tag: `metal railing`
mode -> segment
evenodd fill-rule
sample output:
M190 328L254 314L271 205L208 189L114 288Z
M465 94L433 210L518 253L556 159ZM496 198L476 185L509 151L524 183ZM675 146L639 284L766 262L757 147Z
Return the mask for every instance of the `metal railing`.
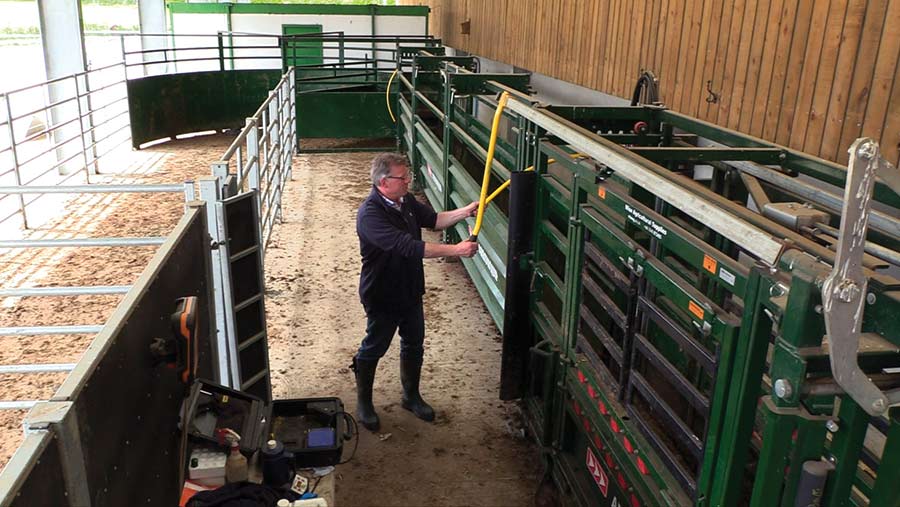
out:
M244 192L256 192L258 197L255 201L260 260L262 259L276 219L281 220L281 200L286 182L292 178L292 156L297 151L296 96L295 70L291 66L252 116L246 119L245 126L219 160L211 164L212 177L199 180L200 198L211 204L207 215L208 229L216 247L210 251L215 295L216 345L220 383L239 389L240 376L237 358L240 345L237 340L232 274L227 244L224 203Z
M365 35L355 36L339 31L297 35L288 35L221 31L214 34L184 33L139 34L133 33L119 35L123 59L129 79L153 75L205 71L259 69L286 69L291 66L306 68L334 66L359 67L373 72L379 70L392 70L402 46L414 46L433 47L441 41L430 36L392 35L374 36ZM142 49L140 40L159 38L166 40L166 48ZM317 54L311 56L304 51L314 49Z
M245 127L226 150L220 160L211 164L213 176L224 177L233 173L237 191L256 190L259 194L259 209L261 244L265 247L271 235L274 221L281 216L281 198L285 182L291 178L291 158L296 149L296 97L295 70L291 66L252 116L246 119Z
M194 183L187 180L184 184L128 185L96 185L0 187L0 195L17 195L74 193L128 194L141 193L182 193L186 203L194 200ZM120 247L155 246L163 245L166 237L93 237L42 239L0 239L0 248L12 249L17 248ZM121 295L127 293L131 286L119 285L90 286L0 287L0 297L65 297L87 295ZM32 325L22 326L0 327L0 336L77 335L98 333L103 325ZM0 374L47 373L71 370L74 364L36 364L0 365ZM10 409L19 410L29 408L40 400L1 400L0 409Z
M124 64L118 63L54 79L41 83L4 92L0 96L3 119L0 123L0 183L4 188L28 186L36 188L63 185L77 179L90 184L91 176L98 173L100 160L129 139L129 123ZM50 192L16 192L0 191L0 224L21 214L24 227L29 228L27 207Z

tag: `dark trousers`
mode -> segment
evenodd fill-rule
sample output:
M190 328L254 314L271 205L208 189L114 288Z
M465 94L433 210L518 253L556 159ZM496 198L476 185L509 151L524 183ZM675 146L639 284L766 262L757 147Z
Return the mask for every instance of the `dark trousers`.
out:
M421 302L415 305L399 310L367 310L367 325L366 334L359 349L357 357L362 360L376 360L381 358L387 351L398 328L401 341L400 359L422 360L423 356L424 326L423 306Z

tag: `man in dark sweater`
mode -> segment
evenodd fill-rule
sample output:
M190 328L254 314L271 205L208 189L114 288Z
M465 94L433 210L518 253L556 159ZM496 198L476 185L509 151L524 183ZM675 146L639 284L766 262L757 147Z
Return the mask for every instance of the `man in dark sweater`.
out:
M373 159L371 171L372 191L360 207L357 216L357 228L362 258L359 292L367 317L366 334L353 361L357 384L357 418L368 429L375 431L381 426L372 401L372 389L378 362L388 349L394 334L398 329L401 340L401 381L403 389L402 406L424 421L434 420L434 411L422 398L418 390L423 356L424 322L422 299L424 288L423 258L444 257L471 257L477 252L477 243L465 241L455 244L422 242L421 227L443 230L476 213L478 202L454 210L436 213L429 207L417 201L409 191L412 175L404 156L384 152Z

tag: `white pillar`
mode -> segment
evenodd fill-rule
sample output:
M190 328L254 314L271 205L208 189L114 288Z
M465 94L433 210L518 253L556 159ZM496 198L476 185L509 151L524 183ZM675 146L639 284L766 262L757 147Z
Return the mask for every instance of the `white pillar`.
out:
M83 21L80 1L66 0L37 0L46 73L49 80L81 72L87 69L87 62L83 31ZM56 150L57 160L64 160L81 150L81 143L77 138L81 136L81 129L77 122L54 131L52 137L54 144L72 140ZM74 97L77 92L74 78L49 85L49 103L54 103ZM73 100L50 109L50 126L69 121L79 115L78 106ZM83 163L82 157L76 157L59 169L61 174L66 174Z
M165 0L138 0L140 30L142 34L156 34L154 35L141 35L141 46L144 51L157 50L164 50L167 46L167 37L163 35L166 31L166 13ZM164 51L156 51L149 53L143 53L143 62L164 62L166 59ZM152 75L164 73L166 69L165 65L145 65L144 70L144 75Z

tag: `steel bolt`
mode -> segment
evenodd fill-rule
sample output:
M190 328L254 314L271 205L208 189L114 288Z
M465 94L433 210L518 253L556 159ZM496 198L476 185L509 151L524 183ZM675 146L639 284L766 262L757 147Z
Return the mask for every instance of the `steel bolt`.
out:
M769 293L770 297L779 297L785 295L785 288L783 285L775 283L777 284L770 286Z
M781 399L786 399L792 396L793 392L793 388L789 380L785 379L777 379L774 385L774 390L777 397Z
M826 427L830 432L835 433L839 430L839 425L833 420L828 420L826 423Z
M858 285L851 280L845 279L840 282L837 288L837 298L844 302L849 303L855 300L860 291Z
M866 298L866 302L870 305L871 305L875 304L876 300L876 298L875 294L871 292L867 294Z
M870 140L867 140L858 147L857 152L858 156L865 159L870 159L874 158L878 150L878 145L874 142Z
M876 411L881 412L885 409L885 404L884 399L880 398L875 400L872 403L872 408Z

